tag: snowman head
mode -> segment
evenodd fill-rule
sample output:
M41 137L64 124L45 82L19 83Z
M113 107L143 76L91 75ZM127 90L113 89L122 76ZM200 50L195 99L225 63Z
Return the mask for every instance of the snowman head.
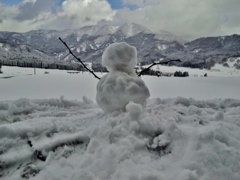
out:
M137 52L136 48L124 42L119 42L121 43L116 43L112 44L108 47L107 47L102 56L102 65L106 67L107 68L109 72L114 71L122 71L128 73L132 73L134 72L133 69L135 66L137 62Z

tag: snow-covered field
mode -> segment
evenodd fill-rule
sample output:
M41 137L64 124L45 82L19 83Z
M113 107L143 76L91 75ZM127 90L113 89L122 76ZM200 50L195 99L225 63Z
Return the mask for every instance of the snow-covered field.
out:
M62 96L70 100L81 100L83 96L85 96L95 101L96 91L97 79L87 72L76 74L70 74L63 70L56 70L36 69L36 75L34 75L34 68L26 68L8 67L4 66L1 70L5 73L0 74L0 100L16 100L20 98L38 99L55 98ZM195 69L174 67L161 66L160 69L165 72L174 72L177 70L184 71L188 71L191 77L183 78L166 77L146 76L141 77L145 82L149 88L151 96L150 98L172 98L181 97L192 98L201 100L204 99L227 98L231 98L240 99L240 95L239 91L240 87L240 71L235 69L220 66L213 71ZM97 73L98 76L101 77L105 74ZM207 73L209 77L200 77ZM46 71L50 74L45 74Z
M95 102L97 80L88 73L70 74L65 71L37 69L37 75L33 75L33 69L10 67L2 67L4 74L0 74L0 178L6 180L33 179L40 180L44 179L55 180L67 179L72 180L113 180L117 179L128 180L222 180L240 180L240 174L240 78L239 71L230 68L216 67L214 71L200 70L189 70L190 77L185 78L141 76L150 90L151 96L147 103L146 109L135 103L128 104L126 112L114 113L108 116L99 108ZM207 71L209 77L200 77ZM169 67L168 71L174 69L181 70L175 67ZM168 67L160 67L161 70Z

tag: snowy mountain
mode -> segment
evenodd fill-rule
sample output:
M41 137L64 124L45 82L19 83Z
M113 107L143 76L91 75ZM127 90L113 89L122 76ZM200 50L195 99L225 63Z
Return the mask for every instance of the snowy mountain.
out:
M51 56L47 54L28 45L20 44L7 43L1 42L0 45L0 56L1 56L0 60L0 64L23 67L34 67L60 69L73 69L77 70L77 69L81 68L79 64L76 64L76 62L65 62L55 59Z
M23 60L28 63L31 63L36 60L41 59L43 63L44 62L49 63L54 63L54 62L51 58L51 57L40 51L31 47L31 46L20 44L21 45L11 43L3 42L0 43L0 48L1 60L4 61L11 63L11 62L15 62L18 60Z
M191 67L203 67L207 68L211 67L215 64L218 63L222 63L222 64L226 63L228 58L235 58L240 57L240 35L238 35L234 34L234 35L227 36L213 37L206 37L194 40L195 41L188 42L184 44L185 48L181 51L177 52L171 56L178 57L181 59L186 59L182 66Z
M106 25L104 26L99 29L97 29L99 30L91 35L95 36L105 36L106 35L115 33L118 28L115 26Z
M153 32L152 31L143 26L133 23L126 23L119 27L117 31L121 31L126 37L129 37L137 34L142 32L145 33L149 34Z
M239 52L240 48L240 35L233 34L235 35L228 36L212 37L208 37L202 38L189 42L185 44L187 46L186 50L189 52L206 52L214 54L220 54L226 52L230 52L228 53L234 52L232 53Z
M160 30L159 33L158 32L155 36L156 39L170 41L168 42L175 41L176 41L183 44L186 43L187 43L187 41L181 38L180 38L174 34L167 31Z
M183 62L174 65L190 67L209 68L216 63L225 63L228 57L240 57L240 35L236 35L217 37L207 37L188 42L169 32L164 31L160 31L156 34L144 26L132 23L126 23L119 27L107 25L103 26L87 26L79 29L58 31L56 30L34 30L26 33L6 32L0 32L0 43L11 46L14 45L7 53L5 48L1 45L0 50L2 52L0 55L0 60L6 62L18 56L17 52L22 44L33 50L29 53L22 51L21 56L25 57L28 56L35 58L35 57L41 62L45 59L50 59L55 62L57 61L66 64L75 60L69 53L66 47L57 39L60 37L67 43L74 53L84 61L93 62L100 62L103 51L112 43L124 41L136 47L138 51L138 60L146 64L158 61L162 58L181 59ZM41 51L42 55L39 59L39 53L36 53ZM19 61L23 61L20 59L13 59Z

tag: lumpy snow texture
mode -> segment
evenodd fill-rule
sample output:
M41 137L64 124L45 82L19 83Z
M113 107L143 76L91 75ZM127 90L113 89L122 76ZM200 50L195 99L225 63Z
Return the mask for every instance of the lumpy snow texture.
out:
M102 56L102 65L107 67L108 71L113 71L118 70L123 71L128 73L132 73L133 71L133 69L137 62L137 51L135 47L131 46L124 42L120 42L122 43L115 43L106 48Z
M144 81L137 77L135 77L131 76L126 73L119 71L113 71L115 72L110 72L106 75L101 78L97 86L97 93L96 100L99 106L106 112L111 112L119 110L125 110L126 105L131 101L145 106L146 100L150 95L149 91L144 82Z
M97 86L97 93L96 100L99 106L106 112L111 112L121 110L125 110L127 104L131 101L143 105L145 105L147 99L150 95L149 91L143 80L137 77L133 69L136 64L137 60L137 51L135 47L131 46L124 42L120 43L115 43L111 45L107 48L103 54L102 59L102 64L108 68L109 73L101 78Z
M85 96L82 101L70 101L62 97L58 99L33 100L25 99L20 99L16 101L0 101L0 180L22 180L26 179L35 180L121 180L240 180L240 138L240 121L240 100L229 99L200 101L185 98L165 99L151 99L144 110L141 105L130 102L126 107L126 112L105 116L101 110L93 103L87 101ZM34 156L34 150L27 144L28 139L32 142L34 149L41 151L47 157L46 161L41 161ZM163 149L168 146L168 151Z

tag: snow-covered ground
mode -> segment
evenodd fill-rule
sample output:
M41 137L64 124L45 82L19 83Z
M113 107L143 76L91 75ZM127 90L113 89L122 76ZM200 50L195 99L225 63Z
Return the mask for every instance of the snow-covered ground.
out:
M185 78L141 76L150 90L151 96L147 103L146 109L135 103L128 104L126 112L121 112L107 115L95 104L96 88L97 80L88 73L70 74L66 71L37 69L37 75L32 75L34 71L29 68L2 67L4 74L0 74L0 178L6 180L32 179L37 180L47 179L52 180L57 179L82 180L114 180L118 179L127 180L171 180L175 179L182 180L240 180L240 174L240 77L237 72L233 70L232 74L226 73L220 68L216 71L207 71L209 77L191 76L195 74L201 75L205 74L200 70L189 71L190 77ZM99 77L105 75L98 73Z
M95 101L96 91L97 82L99 81L87 72L76 74L70 74L63 70L56 70L36 69L36 75L34 75L34 68L27 68L9 67L5 66L2 68L3 74L0 74L0 100L16 100L20 98L38 99L57 98L63 95L66 99L75 100L81 100L83 96L85 96ZM240 95L239 91L240 87L240 71L232 68L227 69L229 73L226 73L225 67L221 66L218 71L213 71L194 69L186 68L161 66L160 69L168 69L164 72L188 71L191 76L186 78L168 77L144 76L141 77L149 88L151 96L150 98L172 98L181 97L192 98L201 100L202 99L231 98L240 99ZM209 77L200 77L207 73L208 73ZM105 74L97 73L100 78ZM235 72L230 76L229 72ZM46 71L50 74L45 74ZM198 75L197 77L193 75Z

